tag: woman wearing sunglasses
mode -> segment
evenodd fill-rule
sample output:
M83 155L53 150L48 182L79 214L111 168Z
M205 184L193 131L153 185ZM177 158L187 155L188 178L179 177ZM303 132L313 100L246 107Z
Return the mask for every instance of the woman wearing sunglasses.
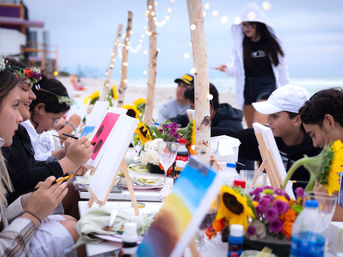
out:
M243 113L248 127L252 127L252 122L258 122L265 124L267 116L257 112L252 105L252 102L265 101L274 90L279 87L284 85L289 84L289 79L288 70L284 58L284 52L276 35L268 19L261 9L254 3L249 3L245 8L240 16L240 23L232 25L231 29L233 40L233 64L228 66L223 64L215 69L225 72L229 75L236 75L236 96L239 107L243 107Z

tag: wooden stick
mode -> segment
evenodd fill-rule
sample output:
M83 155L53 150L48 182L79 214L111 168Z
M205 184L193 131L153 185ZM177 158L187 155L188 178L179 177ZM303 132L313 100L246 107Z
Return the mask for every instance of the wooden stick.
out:
M195 242L194 237L193 237L190 242L189 245L190 250L193 257L200 257L200 255L197 249Z
M123 105L125 97L125 93L127 86L127 79L128 59L128 51L130 44L130 39L132 28L132 21L133 15L132 11L128 11L128 20L127 25L126 32L122 45L122 60L121 73L121 77L120 84L118 90L118 99L117 106L120 107Z
M103 101L105 100L109 90L109 85L111 80L113 68L115 63L117 51L118 46L120 42L120 38L123 26L124 25L120 24L118 26L116 37L113 48L111 58L110 64L107 70L106 75L106 79L100 95L100 100Z
M120 170L122 170L124 174L128 189L130 194L130 198L136 215L138 216L139 214L139 210L136 199L133 188L130 176L124 159L123 159L120 165Z
M158 55L157 46L157 36L155 23L153 19L156 16L152 16L151 13L155 13L155 7L154 0L147 0L148 25L149 33L149 54L148 77L148 87L146 100L146 104L144 118L144 122L147 124L152 124L152 117L153 113L155 89L156 77L157 55Z
M195 30L190 29L193 56L193 60L195 71L195 113L196 139L196 155L205 163L209 164L211 152L210 143L210 128L211 122L208 96L209 94L209 82L207 58L206 41L205 35L203 14L201 4L201 0L187 0L189 23L191 27L195 26Z

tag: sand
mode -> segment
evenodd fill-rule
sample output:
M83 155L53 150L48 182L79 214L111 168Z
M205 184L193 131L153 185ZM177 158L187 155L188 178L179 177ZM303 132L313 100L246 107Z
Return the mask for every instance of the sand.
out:
M59 77L58 79L65 85L68 91L70 96L74 97L78 97L85 98L96 90L100 90L104 84L104 79L83 78L79 84L83 85L87 89L84 91L75 91L73 88L70 77ZM158 109L166 102L174 98L175 98L175 93L176 87L158 87L158 85L155 89L155 94L154 105L153 118L157 119L158 113ZM135 99L139 98L146 98L147 88L143 87L133 87L128 85L125 95L125 99L124 104L132 104ZM220 103L225 103L229 102L231 105L236 106L236 98L234 94L230 91L226 91L220 95Z

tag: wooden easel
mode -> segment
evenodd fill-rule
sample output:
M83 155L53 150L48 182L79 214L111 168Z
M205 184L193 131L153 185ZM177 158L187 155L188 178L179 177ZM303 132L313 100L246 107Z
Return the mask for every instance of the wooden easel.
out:
M262 158L262 162L258 170L258 172L263 172L265 169L267 173L272 187L277 188L279 188L281 184L282 183L281 178L277 170L276 165L269 149L267 148L262 135L261 132L255 130L255 134L259 145L259 150ZM252 184L255 184L259 174L256 174L254 178Z
M88 190L90 194L90 199L88 203L88 205L90 208L95 201L99 206L104 206L107 201L110 193L114 185L119 172L121 170L123 171L127 185L130 195L131 202L135 212L135 215L139 216L139 211L136 198L134 192L130 176L129 175L128 169L126 164L124 158L123 158L117 171L116 172L105 198L104 201L100 201L93 192L89 186Z

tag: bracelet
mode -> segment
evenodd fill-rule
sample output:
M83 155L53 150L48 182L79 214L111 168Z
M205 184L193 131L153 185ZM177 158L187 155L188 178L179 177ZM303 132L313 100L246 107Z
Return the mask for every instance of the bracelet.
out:
M30 214L32 216L40 222L38 223L42 223L42 220L35 214L30 211L27 211L27 210L23 212L23 214L26 213Z
M75 126L71 123L67 121L65 124L68 125L70 125L73 129L75 132L76 130Z

